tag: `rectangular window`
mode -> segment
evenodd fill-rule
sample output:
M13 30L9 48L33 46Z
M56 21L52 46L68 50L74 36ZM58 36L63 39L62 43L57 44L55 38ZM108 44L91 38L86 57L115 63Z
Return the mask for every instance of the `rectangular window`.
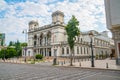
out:
M64 54L64 48L62 48L62 54Z
M82 46L81 48L81 55L82 53Z
M79 47L77 47L77 54L79 54Z
M85 46L84 48L84 55L85 53Z
M67 46L67 54L69 54L69 48Z
M88 49L87 47L87 55L88 53L89 47Z

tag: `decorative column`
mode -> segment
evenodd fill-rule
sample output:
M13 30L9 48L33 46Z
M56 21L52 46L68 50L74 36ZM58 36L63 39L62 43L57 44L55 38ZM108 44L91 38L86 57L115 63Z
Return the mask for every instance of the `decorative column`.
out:
M120 26L116 27L118 28L115 28L112 30L114 42L115 44L115 52L117 56L115 57L117 57L116 62L117 65L120 65Z

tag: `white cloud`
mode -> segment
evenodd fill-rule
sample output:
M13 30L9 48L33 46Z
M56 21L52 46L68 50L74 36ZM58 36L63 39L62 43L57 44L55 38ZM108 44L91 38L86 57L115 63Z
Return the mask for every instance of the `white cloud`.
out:
M98 23L103 24L101 25L106 26L105 18L104 5L104 1L102 0L79 0L76 2L69 2L69 0L66 0L62 2L53 3L59 0L32 0L34 1L29 0L25 2L18 3L13 5L8 5L5 1L1 0L0 1L0 11L4 9L7 9L9 14L5 15L5 18L0 18L0 32L5 32L7 37L7 41L19 39L20 41L24 41L24 35L21 33L23 29L28 29L28 22L32 20L38 20L40 25L41 26L46 25L51 23L51 16L52 12L57 11L55 10L60 10L64 12L65 16L65 23L67 23L69 19L70 19L72 15L75 15L78 20L79 20L80 24L80 26L79 26L82 31L90 30L92 29L96 29L96 30L100 27ZM48 5L46 3L52 3ZM15 9L19 8L18 9L18 10ZM105 27L104 29L106 29Z
M6 6L6 2L2 0L0 0L0 10L3 10Z

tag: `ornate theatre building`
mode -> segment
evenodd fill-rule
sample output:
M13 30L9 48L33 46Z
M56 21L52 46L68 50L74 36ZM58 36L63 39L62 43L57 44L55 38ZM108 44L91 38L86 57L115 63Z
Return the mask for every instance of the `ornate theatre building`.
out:
M65 57L69 57L70 55L70 50L69 46L67 42L67 35L64 26L65 26L64 21L64 16L63 12L59 11L57 11L52 13L52 23L47 25L45 25L40 27L38 22L36 21L30 21L29 23L28 40L28 44L26 53L24 49L23 48L22 56L25 57L31 57L36 55L37 54L42 54L44 56L50 57L54 56ZM104 55L109 56L111 54L111 50L110 48L112 41L107 35L107 33L106 31L99 33L97 31L91 30L92 31L85 32L81 32L80 36L76 36L76 39L74 49L74 56L77 57L81 57L85 58L90 56L91 54L90 41L89 32L92 32L94 36L92 39L93 41L94 51L94 55L99 57L100 55Z

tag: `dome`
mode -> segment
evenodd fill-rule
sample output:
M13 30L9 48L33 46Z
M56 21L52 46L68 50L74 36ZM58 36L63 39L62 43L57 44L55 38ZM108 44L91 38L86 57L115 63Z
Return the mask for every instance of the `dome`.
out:
M38 25L38 21L33 20L29 22L29 25L35 24Z
M59 14L63 16L64 16L64 13L58 10L54 12L53 11L52 16L54 16Z

